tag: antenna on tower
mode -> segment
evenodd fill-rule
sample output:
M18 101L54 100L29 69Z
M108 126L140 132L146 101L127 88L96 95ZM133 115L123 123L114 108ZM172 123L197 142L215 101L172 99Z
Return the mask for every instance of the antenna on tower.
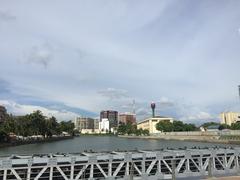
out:
M133 114L135 114L135 100L133 98L133 105L132 103L133 107L132 106L133 109Z

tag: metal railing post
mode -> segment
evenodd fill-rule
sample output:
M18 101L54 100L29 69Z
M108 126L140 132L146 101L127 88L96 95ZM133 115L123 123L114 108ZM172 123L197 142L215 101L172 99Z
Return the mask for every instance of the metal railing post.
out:
M176 180L176 161L174 158L172 161L172 180Z
M134 168L133 161L131 162L130 171L130 180L133 180L134 172Z
M212 169L213 165L213 158L211 157L209 158L208 169L208 177L211 177L209 178L213 177Z

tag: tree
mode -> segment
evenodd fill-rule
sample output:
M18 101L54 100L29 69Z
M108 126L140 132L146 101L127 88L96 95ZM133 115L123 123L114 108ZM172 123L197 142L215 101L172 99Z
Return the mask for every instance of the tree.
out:
M160 131L167 132L176 131L174 132L185 131L193 131L197 130L197 127L193 124L184 123L181 121L173 121L173 123L172 123L169 121L160 121L160 122L156 124L156 129Z
M22 116L16 116L8 115L6 120L0 125L0 135L1 135L0 139L2 139L4 134L15 133L16 135L27 136L38 135L42 135L45 137L50 137L54 134L55 134L59 135L62 131L66 131L70 134L74 134L74 125L71 121L58 123L56 118L52 116L52 117L48 118L43 115L41 111L37 110L32 113Z
M0 129L0 142L7 142L8 140L8 136L6 132L2 129Z
M59 127L58 131L59 129L60 132L64 132L62 131L67 132L70 134L73 134L74 132L74 123L73 123L70 121L64 122L66 121L61 121Z
M25 116L21 116L19 117L15 117L15 128L16 126L15 134L21 135L24 136L31 136L33 133L33 124L31 120L32 119L30 119Z
M118 128L118 134L123 134L121 135L128 134L128 135L135 134L136 136L145 135L149 135L149 131L147 130L143 130L142 128L138 129L137 130L137 125L135 125L130 123L126 123L128 124L121 124Z
M219 126L219 130L227 129L231 129L231 126L230 126L226 124L222 124Z
M239 122L235 122L237 123L234 123L231 125L231 129L234 130L240 130L240 123Z
M9 116L8 115L7 120L5 120L3 124L0 126L2 126L2 130L6 133L7 133L7 134L11 132L15 132L16 130L16 124L15 120L13 116Z
M139 130L138 128L135 132L135 135L138 136L142 135L143 133L143 129L141 127Z
M32 113L26 116L29 116L26 118L29 118L32 122L32 126L34 134L37 135L41 134L41 135L45 136L46 132L47 134L46 121L45 122L46 118L45 115L44 117L41 111L40 110L36 110L38 111L35 111Z
M185 131L185 124L181 121L173 121L173 131Z
M184 124L184 131L195 131L199 129L193 124L186 124L188 123Z
M143 136L144 135L149 136L149 130L145 129L142 131Z
M126 134L127 130L127 128L125 124L120 124L122 125L119 125L118 129L118 133L123 135Z
M205 128L205 129L210 126L214 126L212 125L216 126L214 125L220 125L220 123L214 122L208 122L201 125L201 126Z
M47 137L52 137L53 134L60 134L59 128L58 127L59 125L55 117L53 115L51 118L47 119L46 120L47 133Z
M173 123L172 123L169 121L161 121L156 124L156 129L163 132L169 132L173 131L174 127L173 129Z

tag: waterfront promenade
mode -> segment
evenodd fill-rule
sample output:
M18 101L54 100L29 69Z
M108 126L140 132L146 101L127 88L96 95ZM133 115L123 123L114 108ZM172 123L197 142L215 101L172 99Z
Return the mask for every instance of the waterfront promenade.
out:
M152 134L148 136L144 136L124 135L119 135L119 137L133 139L147 139L166 140L172 140L183 141L202 142L214 143L227 144L240 144L240 131L238 130L230 130L232 131L205 132L198 131L182 132L170 132L162 133Z

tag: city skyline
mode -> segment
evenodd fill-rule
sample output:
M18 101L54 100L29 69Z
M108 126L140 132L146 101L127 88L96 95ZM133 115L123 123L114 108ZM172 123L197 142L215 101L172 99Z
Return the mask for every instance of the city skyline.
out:
M6 0L0 0L0 63L0 105L6 106L9 112L15 114L26 114L38 109L47 115L53 115L62 120L68 120L80 115L94 117L99 115L102 110L116 110L120 112L131 112L135 109L138 120L151 116L150 102L156 102L156 113L188 122L196 123L210 121L219 121L219 114L223 111L236 111L240 109L238 94L239 77L240 37L240 1L228 0L198 1L184 0L180 2L175 0L151 1L107 1L62 1L58 2L40 1L34 2L26 0L10 2ZM135 100L135 108L133 108L133 100Z

